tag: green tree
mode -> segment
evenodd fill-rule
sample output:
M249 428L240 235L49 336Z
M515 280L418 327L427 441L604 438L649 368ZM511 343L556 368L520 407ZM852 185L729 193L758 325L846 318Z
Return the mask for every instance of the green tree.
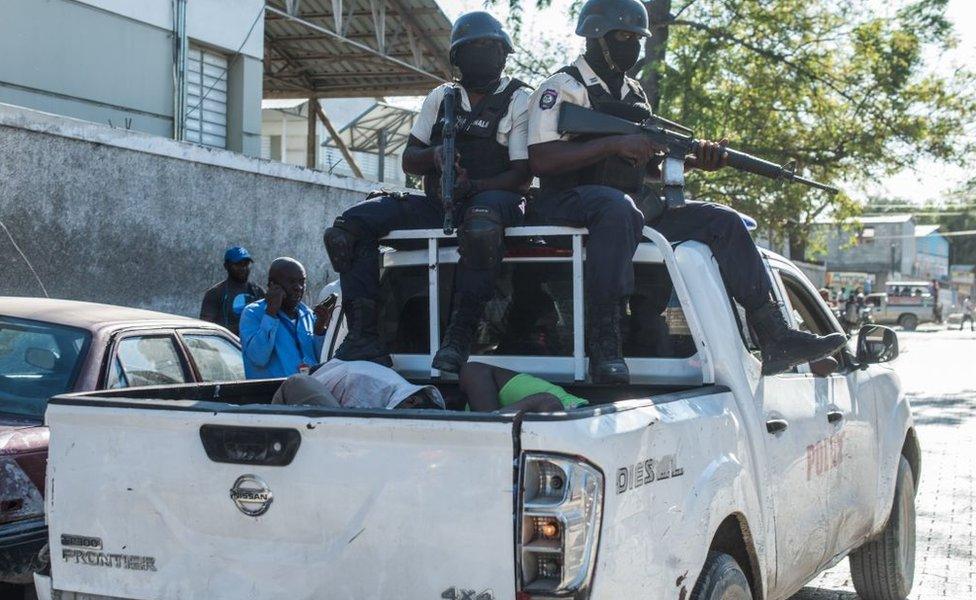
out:
M942 52L953 45L952 28L945 18L946 0L916 0L908 2L889 19L853 0L654 0L646 2L655 36L646 43L644 55L636 70L658 113L692 127L700 137L716 139L727 136L735 147L777 162L795 161L798 169L818 179L856 187L911 165L921 157L962 164L975 145L963 132L976 113L973 73L962 70L944 76L926 69L925 52ZM728 170L689 177L688 188L693 197L725 203L756 217L773 242L789 241L795 256L802 255L813 220L828 215L841 219L857 214L859 207L846 193L833 198L798 186L788 186Z

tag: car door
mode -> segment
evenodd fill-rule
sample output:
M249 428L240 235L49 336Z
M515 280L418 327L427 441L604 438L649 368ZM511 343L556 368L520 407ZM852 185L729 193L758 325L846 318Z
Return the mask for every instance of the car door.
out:
M236 381L246 379L240 345L235 339L216 331L197 329L178 330L178 336L189 359L192 372L195 380L201 382Z
M834 357L839 363L837 371L821 379L827 384L827 410L828 436L812 449L813 474L825 480L827 493L828 532L825 562L859 544L870 531L873 520L874 498L877 481L878 458L875 405L868 371L855 368L848 352L840 351ZM792 269L783 269L780 273L788 301L798 328L820 335L841 332L840 325L835 322L809 282Z
M760 403L766 430L764 438L768 469L767 480L773 499L776 549L776 575L773 596L794 592L816 572L822 563L827 543L827 520L826 479L816 471L817 447L830 436L827 418L828 384L814 377L806 367L780 374L762 377L757 387L757 399ZM783 301L785 292L779 279L778 270L773 268L774 293Z
M128 331L117 336L113 342L110 356L102 383L101 388L112 389L156 385L167 385L192 382L192 372L172 329L156 329L142 331Z

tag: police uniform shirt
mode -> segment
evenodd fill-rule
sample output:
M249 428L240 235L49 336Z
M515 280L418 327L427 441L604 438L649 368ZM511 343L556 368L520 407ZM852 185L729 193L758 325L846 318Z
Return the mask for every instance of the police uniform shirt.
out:
M567 102L589 108L591 105L586 87L567 73L556 73L543 82L532 95L529 101L528 118L528 146L555 141L565 141L570 139L571 135L559 135L557 128L559 110L562 102ZM588 64L582 55L571 64L578 69L584 81L589 85L599 84L610 93L611 91L605 82L601 80ZM619 97L624 97L631 91L625 78L623 82Z
M500 120L496 136L497 142L508 148L509 160L528 160L527 138L528 130L528 114L527 109L531 92L526 87L521 87L513 93L507 113ZM411 130L411 135L429 146L433 128L436 122L445 91L449 84L443 84L435 89L427 96ZM470 112L472 108L467 92L459 84L462 111ZM503 77L494 93L500 93L508 86L510 79Z

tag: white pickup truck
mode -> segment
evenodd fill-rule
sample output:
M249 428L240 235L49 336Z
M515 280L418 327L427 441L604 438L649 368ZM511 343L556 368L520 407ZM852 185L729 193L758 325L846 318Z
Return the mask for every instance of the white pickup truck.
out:
M556 380L591 404L561 413L511 415L465 412L455 381L430 372L457 253L436 231L396 232L398 250L384 253L382 334L394 351L394 366L407 377L440 386L452 410L341 410L267 404L278 381L160 387L58 396L45 414L51 433L46 503L50 534L50 570L34 576L41 599L250 599L373 598L484 600L663 598L725 600L788 598L821 571L849 555L855 586L865 600L902 600L910 592L914 567L914 494L920 471L920 453L907 400L892 368L879 364L897 356L897 339L890 329L869 325L838 358L838 370L803 365L786 374L763 377L750 334L706 247L693 242L673 246L649 227L634 259L638 284L625 321L625 351L634 383L614 388L587 384L582 325L584 230L524 227L509 230L510 248L496 297L488 306L473 358ZM770 274L791 324L823 333L842 329L795 265L766 253ZM343 335L341 312L335 311L325 352Z

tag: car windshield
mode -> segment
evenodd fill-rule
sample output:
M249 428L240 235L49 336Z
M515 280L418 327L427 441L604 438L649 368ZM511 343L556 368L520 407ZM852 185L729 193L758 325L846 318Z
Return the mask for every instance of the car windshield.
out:
M90 334L83 330L41 322L0 316L0 413L19 415L39 418L43 416L47 400L54 395L70 391L89 346Z

